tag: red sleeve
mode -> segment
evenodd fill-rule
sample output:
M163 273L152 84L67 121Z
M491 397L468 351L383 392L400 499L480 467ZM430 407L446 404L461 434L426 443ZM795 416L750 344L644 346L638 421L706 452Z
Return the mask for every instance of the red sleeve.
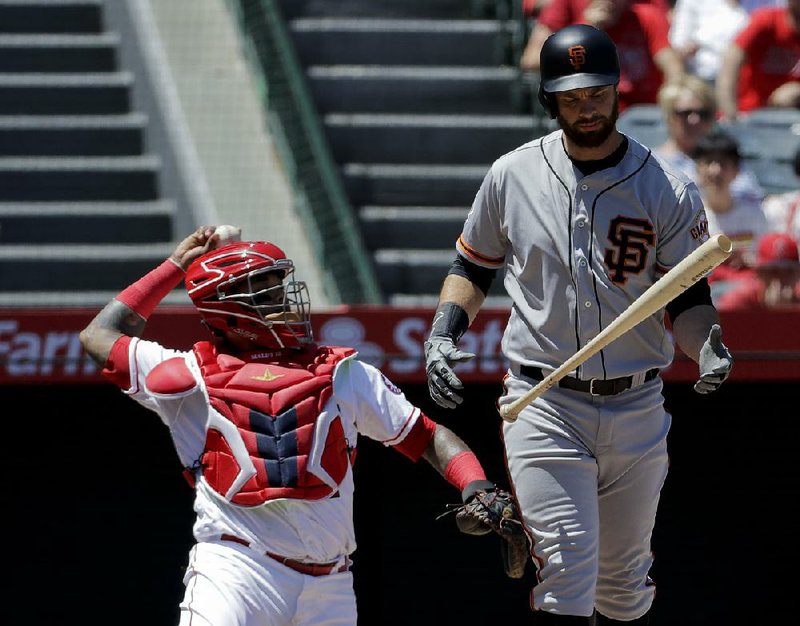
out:
M419 460L433 438L436 428L436 423L428 418L424 413L421 413L408 435L398 444L393 447L415 463Z
M769 43L765 38L769 39L769 35L774 31L770 28L774 15L775 11L782 10L769 7L755 10L751 14L748 24L738 34L734 39L734 43L747 53L766 45Z
M131 385L128 353L131 340L131 336L122 336L115 342L110 351L104 367L101 373L109 381L124 390L128 390Z
M667 0L647 0L647 4L656 8L668 19L669 14L671 7Z
M553 0L542 9L536 21L554 32L566 26L577 22L582 14L588 3L584 0ZM580 4L580 11L575 11L575 4Z
M663 49L670 46L669 37L669 31L670 27L669 22L665 14L651 5L637 5L633 7L639 19L642 27L647 36L648 48L651 56L654 56Z

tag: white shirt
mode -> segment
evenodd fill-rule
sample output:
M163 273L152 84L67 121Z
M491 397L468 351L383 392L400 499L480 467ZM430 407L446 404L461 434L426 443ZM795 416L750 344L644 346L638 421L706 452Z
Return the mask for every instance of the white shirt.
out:
M708 221L709 235L724 234L732 240L735 249L742 250L745 258L749 260L753 250L755 242L764 234L769 231L769 225L760 202L754 199L736 198L732 209L723 213L718 213L706 204L706 214Z
M780 194L770 195L765 199L762 206L772 231L787 233L800 242L800 191L793 191Z
M713 83L718 73L723 55L735 37L749 21L749 15L746 9L739 5L723 0L677 0L672 16L669 37L671 45L679 50L694 42L698 47L694 55L687 59L687 69L691 73Z

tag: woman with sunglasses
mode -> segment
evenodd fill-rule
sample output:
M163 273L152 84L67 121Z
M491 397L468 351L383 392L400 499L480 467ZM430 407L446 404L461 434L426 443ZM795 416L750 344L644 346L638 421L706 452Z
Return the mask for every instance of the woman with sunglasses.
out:
M661 109L667 134L665 142L655 148L654 152L685 173L697 183L696 165L692 157L699 142L715 128L717 115L717 103L713 89L707 82L696 76L690 74L686 74L674 80L666 83L659 89L658 102ZM731 186L731 193L739 200L760 202L764 196L764 192L755 175L746 165L742 164Z

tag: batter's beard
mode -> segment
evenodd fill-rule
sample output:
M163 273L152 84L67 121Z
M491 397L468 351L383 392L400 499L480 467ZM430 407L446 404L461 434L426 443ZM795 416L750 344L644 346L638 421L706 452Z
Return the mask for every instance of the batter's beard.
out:
M597 130L588 132L580 130L576 124L571 125L559 114L556 119L564 133L572 143L581 148L595 148L600 146L609 138L615 127L619 114L618 100L615 99L610 117L600 117L601 127Z

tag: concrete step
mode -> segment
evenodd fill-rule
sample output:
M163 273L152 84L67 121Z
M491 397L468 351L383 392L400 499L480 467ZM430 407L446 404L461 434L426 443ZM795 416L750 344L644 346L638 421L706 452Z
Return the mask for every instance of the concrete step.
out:
M134 78L130 72L118 72L114 73L78 74L0 74L0 115L82 115L121 114L130 112L130 93Z
M455 251L455 242L460 234L468 211L467 207L430 206L363 206L358 208L358 216L364 242L368 249L373 250L384 248L407 249L442 249Z
M0 245L0 292L96 291L100 290L119 291L161 263L174 250L174 244L170 242L152 244L66 245Z
M144 149L144 134L148 117L140 112L126 115L88 116L0 116L0 156L108 156L141 155Z
M154 200L159 197L158 177L161 164L159 157L148 155L139 157L75 158L0 158L0 201L135 201Z
M91 289L84 289L65 291L60 288L42 291L18 290L0 291L0 308L23 308L54 309L54 314L58 314L58 310L67 307L85 308L86 307L100 309L116 296L126 285L122 287L103 291ZM192 302L181 284L163 298L159 305L178 306L192 306Z
M490 14L496 0L279 0L279 5L286 19L316 16L344 17L443 18L474 18Z
M116 69L116 56L119 37L113 33L104 33L97 35L26 34L20 35L0 35L0 73L46 73L111 72Z
M345 186L353 205L423 206L428 205L470 207L474 198L487 171L489 166L451 165L397 165L350 163L343 166L342 171Z
M312 95L318 110L323 114L336 112L349 113L428 113L434 111L440 114L505 114L518 112L518 69L510 67L475 67L443 66L431 67L358 65L354 66L313 66L306 69Z
M305 66L320 65L397 65L496 66L511 63L511 36L516 23L493 20L368 19L360 18L325 17L321 18L301 18L290 21L290 32L301 61Z
M452 115L356 114L336 113L325 116L324 125L334 156L338 162L418 163L489 164L503 154L537 137L535 121L530 115Z
M425 308L434 309L438 306L439 297L439 293L412 294L408 293L394 293L387 296L387 304L401 308ZM504 290L500 293L494 293L494 286L487 295L484 301L483 308L495 308L510 309L512 305L511 299L507 295ZM502 282L500 276L494 280ZM2 297L0 294L0 306L2 306Z
M439 293L443 281L455 257L455 250L418 250L396 249L383 249L375 252L373 256L378 280L386 293L397 294L422 294L433 295ZM489 293L496 297L506 295L502 282L502 273L498 273L491 285Z
M103 0L0 0L0 32L5 33L97 33L103 29L102 10Z
M177 209L174 200L156 200L139 202L23 203L0 203L0 245L27 244L69 244L148 243L161 242L172 239L173 219Z

